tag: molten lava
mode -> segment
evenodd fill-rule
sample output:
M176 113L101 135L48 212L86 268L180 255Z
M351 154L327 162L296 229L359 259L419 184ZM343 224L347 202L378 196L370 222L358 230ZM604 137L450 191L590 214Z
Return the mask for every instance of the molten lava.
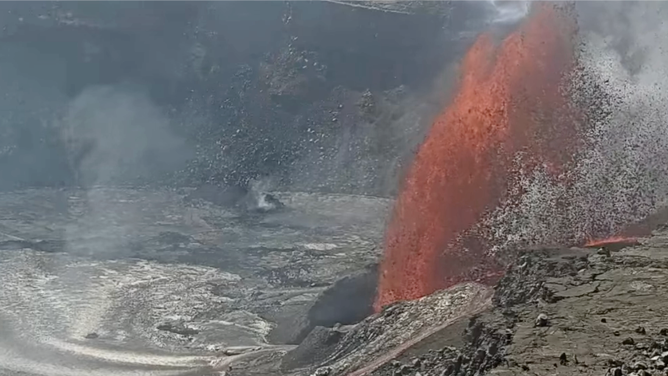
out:
M568 13L550 4L537 4L528 19L514 32L497 45L490 34L481 34L462 61L460 82L451 102L434 122L427 137L416 155L397 200L387 232L376 309L395 301L415 299L468 278L469 269L482 267L485 277L498 274L493 260L485 257L484 244L465 233L475 226L487 211L494 208L504 196L515 165L513 161L520 152L530 156L531 163L547 164L561 168L567 161L577 133L562 89L564 78L574 67L573 37L576 25Z
M590 240L583 246L592 248L596 247L600 247L613 244L628 244L633 245L638 243L638 238L633 237L616 236L597 240Z

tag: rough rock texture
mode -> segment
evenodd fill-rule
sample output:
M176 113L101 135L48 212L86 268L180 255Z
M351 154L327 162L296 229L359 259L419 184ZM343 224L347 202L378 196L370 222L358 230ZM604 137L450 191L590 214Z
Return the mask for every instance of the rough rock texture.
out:
M359 271L354 272L336 281L328 288L319 294L306 310L300 307L298 311L287 310L280 312L270 311L265 313L266 317L271 317L279 323L268 335L268 339L274 343L300 344L311 331L318 327L333 327L339 325L355 324L373 313L373 302L375 297L377 282L377 264L373 264Z
M628 247L607 256L605 251L589 254L586 258L564 261L571 266L572 273L550 276L544 279L541 288L549 298L511 308L517 319L513 343L507 350L508 365L497 370L498 374L570 375L575 374L595 375L620 374L614 368L619 367L624 375L634 372L638 375L662 375L666 372L658 361L662 352L666 350L662 330L665 326L663 318L668 307L659 297L665 295L668 278L668 251L666 244L668 233L662 232L636 246ZM534 320L542 312L550 318L550 325L546 327L535 327Z
M376 363L372 360L390 358L397 347L401 347L424 340L428 341L433 334L461 319L461 315L474 314L490 306L491 290L481 285L473 284L464 284L454 288L429 296L414 302L408 302L387 307L377 316L373 316L361 323L347 334L335 350L332 357L326 364L334 373L344 373L367 367L371 370Z
M285 374L308 374L325 370L331 374L357 374L362 370L372 371L400 354L397 350L409 345L413 345L431 341L433 334L442 331L445 327L449 327L472 314L483 311L491 305L492 292L490 288L472 283L458 286L449 290L440 292L417 301L401 303L386 307L382 312L369 317L358 324L348 327L336 327L330 330L323 328L315 328L299 347L289 352L282 363L281 368ZM244 368L238 369L238 374L268 374L263 368ZM316 359L324 359L316 368L314 364Z
M624 241L597 248L547 248L527 250L516 255L516 261L492 292L479 285L461 285L414 302L398 303L350 328L331 330L319 328L299 347L285 355L282 369L289 375L420 375L424 376L525 375L665 375L668 352L668 329L663 319L668 306L661 297L668 286L668 232L662 230L638 243ZM489 300L475 300L465 291L474 291ZM451 314L436 308L447 306L453 310ZM441 304L455 298L452 306ZM325 351L332 354L322 361ZM315 362L306 367L309 357ZM457 304L457 296L466 298Z

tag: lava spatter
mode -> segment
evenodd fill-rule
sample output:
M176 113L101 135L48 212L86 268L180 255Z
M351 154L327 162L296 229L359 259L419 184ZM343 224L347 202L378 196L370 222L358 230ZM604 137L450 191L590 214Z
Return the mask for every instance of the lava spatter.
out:
M490 34L481 35L467 53L461 64L461 77L453 99L434 122L427 137L417 153L396 202L392 218L387 230L376 309L395 301L418 298L465 279L473 264L484 269L486 265L493 265L493 260L485 260L483 246L466 248L458 240L478 223L486 211L493 209L506 194L508 182L513 173L513 160L519 152L529 155L529 163L547 163L558 167L567 162L576 132L567 110L567 101L561 89L564 78L574 66L573 36L576 28L575 22L563 8L544 3L535 5L529 18L498 45Z

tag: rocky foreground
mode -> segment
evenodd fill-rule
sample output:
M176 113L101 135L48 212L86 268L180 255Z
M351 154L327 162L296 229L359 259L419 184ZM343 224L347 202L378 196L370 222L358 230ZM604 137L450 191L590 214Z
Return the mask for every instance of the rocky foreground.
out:
M464 284L417 301L396 304L350 328L317 329L296 349L288 353L281 363L286 374L343 375L420 375L425 376L504 375L668 375L668 323L665 319L668 303L664 298L668 284L668 232L662 230L635 244L627 242L614 243L598 248L556 248L532 250L520 253L505 277L493 289L478 284ZM318 365L299 369L298 365L319 359ZM237 375L253 374L249 368L230 373ZM329 355L318 357L318 348Z

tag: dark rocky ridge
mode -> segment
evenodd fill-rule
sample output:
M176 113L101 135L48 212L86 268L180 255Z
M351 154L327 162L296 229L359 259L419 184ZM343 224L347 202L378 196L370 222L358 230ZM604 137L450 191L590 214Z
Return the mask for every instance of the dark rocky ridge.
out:
M277 320L279 324L275 327L269 335L269 340L275 343L300 344L308 348L310 341L306 337L324 335L328 338L332 335L337 336L338 330L330 331L325 329L358 323L373 313L373 303L375 298L378 276L378 264L373 264L356 273L344 277L338 280L325 290L306 308L301 308L295 312L288 312L289 316L281 320Z

